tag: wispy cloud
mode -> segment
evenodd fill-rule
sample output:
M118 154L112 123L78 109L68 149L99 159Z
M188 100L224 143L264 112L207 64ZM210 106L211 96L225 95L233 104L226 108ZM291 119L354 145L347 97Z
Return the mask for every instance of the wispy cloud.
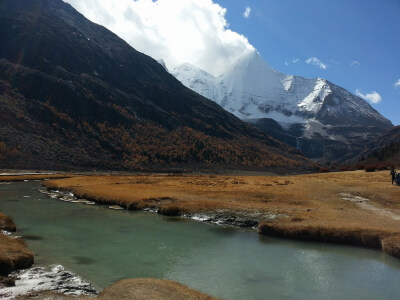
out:
M400 78L394 83L394 87L396 88L400 87Z
M315 57L311 57L306 60L307 65L308 64L310 64L318 67L325 70L326 68L327 70L327 65L322 62L322 61Z
M381 102L382 100L382 96L381 98L380 94L375 91L369 92L371 93L363 94L360 89L356 89L355 94L361 98L371 103L372 104L377 104Z
M355 66L360 66L360 62L355 60L354 60L350 62L350 66L357 67Z
M295 64L299 62L300 61L299 58L293 58L293 59L289 61L289 60L284 62L285 67L286 66L289 66L291 64Z
M246 7L244 12L243 13L243 17L245 18L249 18L251 13L251 9L250 7Z

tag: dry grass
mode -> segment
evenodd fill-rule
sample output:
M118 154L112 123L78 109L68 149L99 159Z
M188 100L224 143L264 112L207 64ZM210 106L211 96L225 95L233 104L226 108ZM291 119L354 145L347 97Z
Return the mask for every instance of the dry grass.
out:
M5 275L9 274L12 270L23 269L29 267L33 264L34 259L33 252L28 249L27 246L23 240L19 239L12 238L0 233L0 275ZM16 231L16 227L15 224L11 218L0 212L0 229L10 231Z
M126 299L145 300L149 299L156 300L212 300L217 298L212 297L191 289L183 285L173 281L163 280L157 279L141 278L139 279L129 279L118 282L102 292L97 299L101 300L116 299Z
M364 171L353 171L351 172L323 173L307 175L289 176L237 176L203 175L153 175L131 176L82 176L43 182L49 188L71 190L79 197L107 204L117 204L129 209L141 209L147 207L157 208L160 213L169 213L174 214L204 212L222 209L247 213L259 212L269 214L278 214L280 217L273 221L260 222L260 232L265 233L296 238L313 239L349 243L377 248L389 249L397 246L382 246L384 238L387 245L392 236L400 235L400 221L378 212L361 208L354 202L342 199L341 192L370 199L369 203L376 208L400 217L400 187L391 185L390 177L387 171L368 173ZM390 250L391 255L397 252Z
M0 234L0 275L7 275L14 270L23 269L30 267L34 261L34 257L33 252L28 249L27 246L23 240L13 238Z
M16 230L16 226L14 222L11 217L7 216L4 214L0 212L0 228L1 230L5 230L11 232L15 232Z
M36 174L34 175L0 175L0 182L17 182L27 180L37 180L52 179L67 178L71 176L69 175L47 174Z

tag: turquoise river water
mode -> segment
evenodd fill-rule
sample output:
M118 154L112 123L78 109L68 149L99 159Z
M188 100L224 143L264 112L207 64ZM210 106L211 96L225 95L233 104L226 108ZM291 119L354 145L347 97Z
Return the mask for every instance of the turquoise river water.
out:
M19 228L18 235L24 236L29 246L35 253L35 265L60 264L84 278L100 290L123 278L151 277L175 280L197 290L226 299L400 299L400 261L379 251L347 246L286 240L260 236L253 230L231 228L180 218L161 217L155 213L111 210L106 206L71 203L53 199L38 191L41 182L26 182L0 185L0 210L11 216Z

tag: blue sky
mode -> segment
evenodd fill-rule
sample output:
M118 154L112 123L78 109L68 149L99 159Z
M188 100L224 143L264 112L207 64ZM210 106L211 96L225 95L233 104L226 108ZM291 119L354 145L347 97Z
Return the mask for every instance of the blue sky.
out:
M400 84L395 88L395 84L400 78L400 0L283 0L214 0L227 10L226 17L230 29L244 35L270 65L284 73L297 75L309 78L321 77L347 89L354 94L357 90L363 95L371 94L375 95L375 100L379 99L375 92L381 97L381 102L371 105L396 125L400 125ZM247 7L251 10L247 18L243 15Z

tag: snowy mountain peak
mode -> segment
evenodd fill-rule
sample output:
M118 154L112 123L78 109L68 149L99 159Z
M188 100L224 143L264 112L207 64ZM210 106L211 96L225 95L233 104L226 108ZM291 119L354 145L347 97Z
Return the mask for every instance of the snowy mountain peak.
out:
M372 118L386 124L392 124L374 110L367 102L322 78L310 79L292 75L287 75L276 70L267 64L256 50L245 54L237 60L227 72L218 77L212 75L190 64L184 64L174 69L171 73L186 86L217 103L238 117L245 120L254 119L271 118L283 124L307 123L310 118L316 118L320 115L335 115L339 117L339 112L351 113L368 118ZM368 123L367 119L363 120Z
M269 66L256 51L245 54L235 62L226 73L216 77L190 64L184 64L174 69L171 73L186 86L217 103L227 110L243 120L254 123L259 128L292 146L296 147L312 158L331 157L344 157L353 144L353 154L360 149L363 141L393 126L390 121L383 117L364 100L322 78L308 79L301 77L282 73Z

